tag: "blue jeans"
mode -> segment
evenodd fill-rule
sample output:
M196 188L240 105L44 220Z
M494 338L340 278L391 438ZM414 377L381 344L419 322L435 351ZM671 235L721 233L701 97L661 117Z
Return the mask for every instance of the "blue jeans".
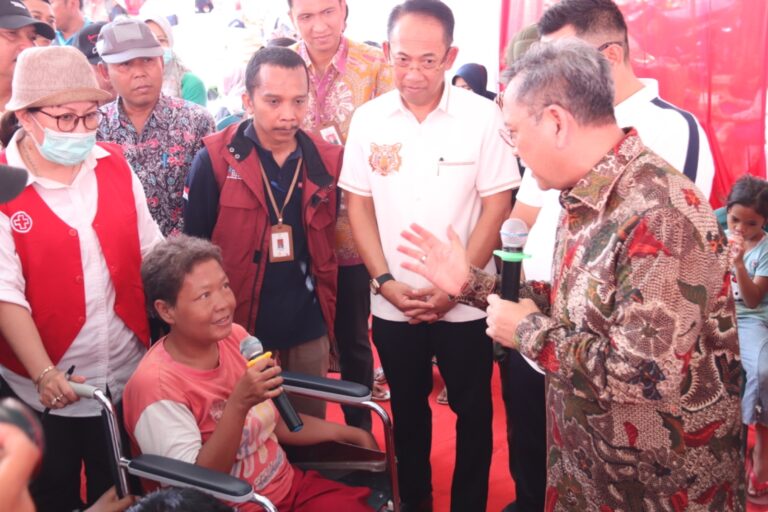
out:
M745 391L742 400L742 409L743 423L747 425L757 423L768 426L768 320L755 316L738 317L738 329L740 350L742 365L746 373Z

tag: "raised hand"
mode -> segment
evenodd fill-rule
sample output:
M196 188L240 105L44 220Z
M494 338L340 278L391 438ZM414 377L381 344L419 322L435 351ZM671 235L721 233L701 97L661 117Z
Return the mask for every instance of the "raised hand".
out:
M742 234L734 231L729 233L728 241L729 255L729 259L731 266L743 265L743 258L745 251L744 239Z
M401 236L416 247L398 246L399 251L411 257L414 261L401 263L403 268L420 274L446 293L452 295L459 295L462 287L468 278L470 266L465 250L458 236L449 225L446 233L449 243L442 242L430 232L417 224L410 225L411 231L403 231Z

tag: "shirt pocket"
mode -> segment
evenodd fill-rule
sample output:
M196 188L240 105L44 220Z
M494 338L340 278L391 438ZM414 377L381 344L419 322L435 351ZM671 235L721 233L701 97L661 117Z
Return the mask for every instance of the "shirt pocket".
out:
M470 174L473 174L476 167L476 159L468 158L446 159L442 158L438 162L437 169L438 171L436 175L444 177L463 177Z
M228 208L254 210L259 207L258 201L249 190L247 190L245 186L233 186L226 183L222 190L219 200L220 207L224 208Z

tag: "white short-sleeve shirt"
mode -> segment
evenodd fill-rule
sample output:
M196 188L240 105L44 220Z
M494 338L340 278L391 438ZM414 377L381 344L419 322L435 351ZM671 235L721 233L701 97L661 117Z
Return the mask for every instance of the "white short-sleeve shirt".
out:
M614 107L617 124L622 127L634 127L645 145L681 172L695 173L695 184L706 197L710 196L715 170L714 162L706 134L693 115L683 111L659 98L657 81L648 79L641 79L644 87ZM524 251L533 257L523 262L526 279L551 281L551 275L557 223L562 209L559 200L559 190L542 191L529 171L524 177L517 195L517 200L527 205L541 208L534 225L530 230Z
M397 90L391 91L360 106L353 116L347 141L339 186L348 192L373 198L381 243L390 273L398 280L416 288L431 286L424 278L400 267L406 256L397 251L397 246L406 243L400 233L416 222L445 240L447 227L452 226L465 246L481 214L481 198L520 186L519 170L511 150L498 135L503 123L500 111L492 101L465 90L446 84L438 107L420 123L404 105ZM406 321L407 317L381 296L372 297L372 313L379 318L392 321ZM476 320L485 316L483 311L459 304L445 315L444 320L454 322ZM486 268L496 272L490 259Z

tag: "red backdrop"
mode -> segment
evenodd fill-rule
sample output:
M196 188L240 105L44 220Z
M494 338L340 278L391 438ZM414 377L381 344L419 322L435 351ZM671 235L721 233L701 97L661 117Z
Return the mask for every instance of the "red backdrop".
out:
M662 98L695 114L706 130L716 163L716 173L711 200L714 207L721 206L733 182L744 173L766 177L765 133L766 89L768 74L768 2L764 0L617 0L629 26L631 61L638 77L658 79ZM501 56L508 41L517 31L538 19L546 6L555 3L550 0L502 0L501 33Z

